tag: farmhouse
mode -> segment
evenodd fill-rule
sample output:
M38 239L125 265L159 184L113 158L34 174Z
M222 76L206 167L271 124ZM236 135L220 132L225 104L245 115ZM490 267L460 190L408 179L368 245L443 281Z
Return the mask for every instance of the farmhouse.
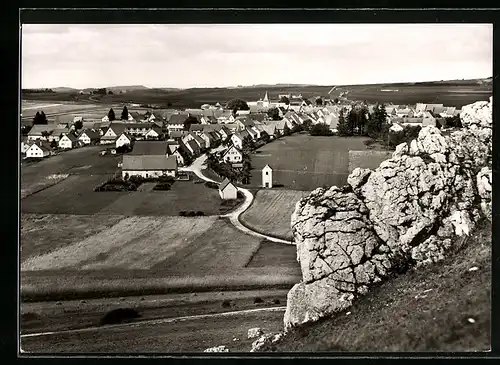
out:
M183 131L184 129L184 123L188 117L188 114L172 114L169 119L167 123L166 123L169 133L172 131Z
M26 157L35 158L41 158L49 156L51 151L49 147L44 144L40 142L35 142L27 149L26 153Z
M58 142L60 140L61 136L69 133L71 131L67 128L61 128L57 127L56 130L55 128L47 138L49 142L53 142L52 141Z
M122 178L126 179L131 176L140 176L144 178L154 178L162 176L170 176L175 177L177 174L177 160L175 156L159 156L143 155L141 156L123 155L122 174Z
M208 132L205 132L200 135L200 136L205 142L204 148L208 148L207 149L214 145L216 140L212 134Z
M194 156L196 156L200 155L201 151L199 146L194 140L190 140L186 142L183 141L184 146L185 146L190 153Z
M70 132L69 134L63 135L60 139L58 143L58 147L64 149L70 149L74 148L78 146L78 138L72 134Z
M30 148L33 143L33 141L29 141L26 136L21 141L21 153L25 154L29 148Z
M28 139L31 140L39 140L39 139L43 140L47 140L49 135L50 135L55 128L53 126L45 125L41 125L37 124L32 127L28 134Z
M226 177L223 182L219 185L219 193L221 197L223 200L227 200L236 199L237 197L238 190L236 186L230 182Z
M130 155L139 155L162 156L167 156L169 152L168 149L168 143L164 141L136 141Z
M153 125L149 131L145 134L145 138L148 139L158 139L164 136L163 135L162 129L155 125Z
M144 137L151 129L153 126L153 124L148 122L146 123L129 123L125 125L125 132L126 132L133 136L140 136Z
M243 158L243 153L238 148L233 145L234 146L229 147L222 155L222 160L226 162L235 163L241 163Z
M115 147L117 148L126 145L130 145L132 142L132 137L126 134L127 133L122 133L115 141Z
M115 143L115 142L118 137L119 136L124 133L126 128L124 123L111 123L109 127L104 134L100 140L101 144L108 144Z
M95 143L99 141L100 137L98 133L92 130L88 130L88 129L82 132L78 138L83 144L88 145L92 143Z
M242 149L243 143L243 141L245 138L250 136L248 132L245 129L244 131L238 132L232 135L231 137L231 141L233 144L235 146L240 149Z

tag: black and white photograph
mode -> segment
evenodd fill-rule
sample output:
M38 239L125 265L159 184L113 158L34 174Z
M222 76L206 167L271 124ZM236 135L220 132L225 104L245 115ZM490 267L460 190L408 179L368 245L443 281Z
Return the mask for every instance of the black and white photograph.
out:
M491 351L493 24L483 23L334 23L78 24L20 24L19 146L19 355L175 354L242 353L479 352Z

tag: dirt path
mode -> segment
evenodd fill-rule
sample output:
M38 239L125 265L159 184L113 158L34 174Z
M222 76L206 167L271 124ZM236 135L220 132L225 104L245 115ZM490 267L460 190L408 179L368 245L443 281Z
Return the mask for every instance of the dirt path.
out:
M288 244L293 244L293 242L265 235L255 231L243 225L239 218L252 204L254 197L252 193L248 190L240 187L237 187L238 191L244 195L245 199L241 206L229 213L221 216L222 217L229 218L230 222L239 230L247 234L274 242ZM193 172L196 176L205 181L217 183L217 182L205 176L202 172L207 157L206 153L196 159L189 167L185 167L178 169L181 171L188 171ZM218 147L220 148L212 150L215 152L225 148L223 147Z

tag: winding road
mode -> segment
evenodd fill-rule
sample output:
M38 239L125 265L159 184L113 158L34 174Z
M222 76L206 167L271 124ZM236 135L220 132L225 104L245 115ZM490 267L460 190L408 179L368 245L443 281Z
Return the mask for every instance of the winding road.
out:
M253 194L248 190L237 186L238 191L244 195L245 199L242 205L233 211L219 217L229 218L230 222L239 230L247 234L274 242L279 243L289 244L293 245L293 242L265 235L255 231L243 225L240 220L240 216L251 206L254 198ZM186 171L191 172L201 179L210 182L219 183L205 176L202 172L207 156L205 153L199 157L189 166L180 168L179 171ZM217 152L226 148L222 146L212 150L212 152Z

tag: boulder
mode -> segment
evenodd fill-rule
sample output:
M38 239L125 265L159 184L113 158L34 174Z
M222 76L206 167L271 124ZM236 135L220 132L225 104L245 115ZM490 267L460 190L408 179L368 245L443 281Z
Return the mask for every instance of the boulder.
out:
M273 334L267 334L263 335L253 342L252 345L250 352L257 352L261 350L264 346L266 346L274 344L279 341L282 337L284 333L277 333Z
M491 218L491 142L492 130L491 103L480 102L464 107L461 115L464 128L444 137L438 128L431 126L423 127L414 141L398 145L391 158L383 162L375 170L355 168L349 176L347 186L316 189L297 203L291 218L291 226L297 248L297 257L302 273L302 281L294 286L288 294L284 322L285 330L344 310L358 297L366 293L371 285L385 279L391 271L413 265L429 264L442 260L457 236L469 235L480 217L480 212Z
M248 331L248 339L250 339L258 337L264 334L263 330L262 329L257 327L258 328L250 328Z
M492 200L491 202L492 194L492 171L490 167L483 167L478 174L476 178L477 187L479 196L481 199L481 210L484 215L491 221L492 217Z
M218 346L205 349L204 352L229 352L229 349L225 347L227 346L221 345L222 346Z

